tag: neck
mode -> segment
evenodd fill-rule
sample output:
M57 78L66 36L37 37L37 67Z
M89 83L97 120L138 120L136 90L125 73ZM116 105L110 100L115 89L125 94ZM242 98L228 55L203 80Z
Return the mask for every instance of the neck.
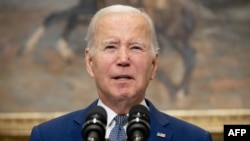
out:
M107 106L117 114L125 114L129 113L129 112L132 106L133 107L135 105L140 104L143 100L145 98L140 98L140 99L138 98L134 100L112 100L108 99L108 100L101 98L100 98L105 105Z

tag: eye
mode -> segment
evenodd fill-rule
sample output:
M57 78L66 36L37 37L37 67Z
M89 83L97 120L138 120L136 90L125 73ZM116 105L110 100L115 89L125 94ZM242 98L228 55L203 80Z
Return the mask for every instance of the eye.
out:
M105 45L105 50L112 50L116 49L116 46L112 45L107 45L106 47Z
M143 51L143 47L135 45L133 46L131 46L130 49L132 50L139 51Z

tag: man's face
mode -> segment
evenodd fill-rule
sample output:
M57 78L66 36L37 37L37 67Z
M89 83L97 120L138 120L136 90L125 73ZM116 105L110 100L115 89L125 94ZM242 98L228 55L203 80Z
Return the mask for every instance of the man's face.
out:
M110 14L106 14L96 21L95 44L91 53L87 48L85 52L86 58L87 71L95 80L99 96L103 100L113 100L117 101L128 100L141 100L144 98L146 89L150 80L154 78L155 73L157 66L157 55L153 56L152 50L150 46L151 42L151 34L148 22L141 15L134 13L118 13L114 13Z

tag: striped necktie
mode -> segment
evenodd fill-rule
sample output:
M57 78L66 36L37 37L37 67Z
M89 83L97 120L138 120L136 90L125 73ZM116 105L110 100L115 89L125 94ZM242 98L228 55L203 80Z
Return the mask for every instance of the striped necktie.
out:
M113 119L117 122L116 123L112 130L111 131L110 135L109 136L109 140L112 141L124 141L126 138L126 133L124 128L123 127L127 122L127 115L118 115Z

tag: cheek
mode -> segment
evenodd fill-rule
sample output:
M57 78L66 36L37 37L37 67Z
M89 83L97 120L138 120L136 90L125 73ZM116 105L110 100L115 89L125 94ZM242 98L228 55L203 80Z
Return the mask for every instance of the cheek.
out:
M135 62L137 63L135 63L138 76L142 77L139 79L142 79L144 81L150 78L152 70L152 65L150 61L149 60L140 58L141 59L137 59L139 60Z
M100 57L96 57L95 61L93 61L93 67L95 75L96 76L98 76L105 75L103 76L107 75L110 68L112 64L112 62L111 58L107 57L98 56Z

